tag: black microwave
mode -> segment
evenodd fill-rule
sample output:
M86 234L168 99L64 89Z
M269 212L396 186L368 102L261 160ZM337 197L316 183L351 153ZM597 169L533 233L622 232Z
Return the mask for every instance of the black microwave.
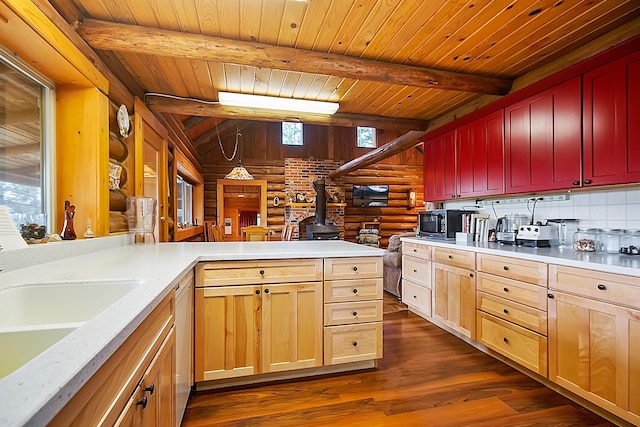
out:
M474 213L469 211L444 209L435 210L419 212L418 217L418 223L417 236L422 237L446 239L455 239L457 232L461 232L463 228L463 215L466 213Z

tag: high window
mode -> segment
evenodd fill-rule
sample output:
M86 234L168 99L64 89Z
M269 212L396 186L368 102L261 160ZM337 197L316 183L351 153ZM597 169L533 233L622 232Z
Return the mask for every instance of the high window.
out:
M50 230L47 218L50 221L52 161L53 155L52 128L54 103L53 83L0 46L0 205L6 205L10 215L18 227L24 223L44 225Z
M290 145L303 146L303 124L295 122L282 122L282 143L285 145Z
M362 148L377 148L376 139L376 129L371 127L357 127L357 147Z

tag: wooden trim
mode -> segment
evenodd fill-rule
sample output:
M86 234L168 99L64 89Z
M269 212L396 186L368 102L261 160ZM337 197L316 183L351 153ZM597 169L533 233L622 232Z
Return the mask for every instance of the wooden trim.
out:
M178 229L176 226L175 233L175 240L176 242L185 240L198 235L203 235L204 232L204 228L201 224L200 226L196 226L184 229Z
M224 226L224 185L260 186L260 211L261 225L268 228L267 207L267 180L254 180L242 181L223 179L217 179L217 212L216 216L217 220L217 224Z

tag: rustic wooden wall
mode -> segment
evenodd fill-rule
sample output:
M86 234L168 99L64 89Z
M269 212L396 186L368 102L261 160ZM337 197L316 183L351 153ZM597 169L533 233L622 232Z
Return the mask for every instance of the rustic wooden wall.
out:
M416 225L417 212L423 209L422 151L414 148L375 164L343 176L347 206L345 213L345 240L354 242L362 221L372 221L377 217L381 224L381 244L385 248L390 235L412 230ZM283 203L286 199L284 175L284 158L294 158L332 159L346 162L367 153L370 149L356 148L355 129L350 128L304 125L304 146L282 146L279 123L255 122L240 131L239 158L255 179L267 180L268 216L268 226L278 232L285 226ZM216 139L199 148L204 169L205 191L205 219L216 220L216 181L223 178L232 169L238 157L232 162L227 162L222 155ZM353 184L388 184L390 188L388 208L365 208L351 205ZM378 146L399 137L398 133L378 130ZM416 208L408 209L408 190L415 187L418 195ZM222 140L226 152L229 156L234 150L234 138ZM273 199L277 195L282 203L277 207L273 207Z

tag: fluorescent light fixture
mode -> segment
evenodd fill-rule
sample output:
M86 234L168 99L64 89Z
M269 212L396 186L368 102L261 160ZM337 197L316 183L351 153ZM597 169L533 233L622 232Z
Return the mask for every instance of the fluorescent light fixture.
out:
M255 108L312 113L332 115L339 109L339 103L330 102L305 100L290 98L285 98L257 95L223 92L219 92L219 101L221 105L230 106Z

